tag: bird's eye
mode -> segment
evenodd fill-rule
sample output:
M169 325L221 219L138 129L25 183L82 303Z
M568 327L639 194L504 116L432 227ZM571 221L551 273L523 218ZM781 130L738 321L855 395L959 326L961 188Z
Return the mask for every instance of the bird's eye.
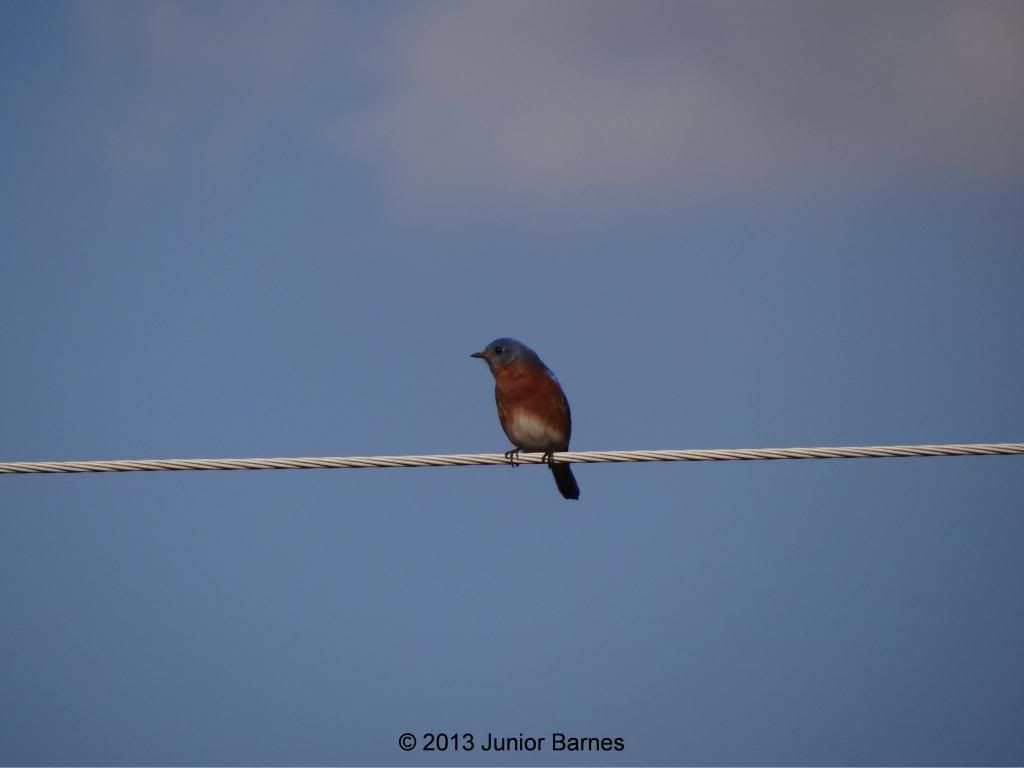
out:
M498 347L495 347L495 353L498 354L502 354L504 351L504 347L500 346L496 346Z

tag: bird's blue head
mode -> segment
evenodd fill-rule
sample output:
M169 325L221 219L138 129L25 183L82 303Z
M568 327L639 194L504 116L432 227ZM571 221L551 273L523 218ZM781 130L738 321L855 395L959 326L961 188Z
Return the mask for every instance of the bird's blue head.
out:
M485 360L491 369L499 368L521 360L543 366L537 354L525 344L513 338L503 337L495 340L486 346L484 350L471 354L471 357L479 358Z

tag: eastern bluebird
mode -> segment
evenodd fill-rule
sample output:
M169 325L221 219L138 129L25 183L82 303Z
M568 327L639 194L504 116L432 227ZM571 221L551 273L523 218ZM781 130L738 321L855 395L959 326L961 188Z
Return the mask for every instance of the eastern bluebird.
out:
M568 401L555 375L548 369L535 352L523 343L511 338L499 338L492 342L482 351L470 355L486 361L495 381L495 396L500 423L505 433L516 448L508 453L510 460L520 450L548 453L548 463L559 491L567 499L578 499L580 492L569 464L552 462L551 452L568 450L571 432L571 414Z

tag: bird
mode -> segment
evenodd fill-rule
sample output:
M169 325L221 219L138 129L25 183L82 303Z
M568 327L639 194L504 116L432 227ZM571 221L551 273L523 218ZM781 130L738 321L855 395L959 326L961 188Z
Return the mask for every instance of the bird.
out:
M495 397L499 420L506 435L515 447L505 454L513 465L520 450L544 453L559 491L564 498L575 500L580 497L580 490L569 464L554 462L551 453L568 450L572 424L570 406L558 379L533 350L525 344L513 338L503 337L494 340L481 351L469 355L486 361L495 382Z

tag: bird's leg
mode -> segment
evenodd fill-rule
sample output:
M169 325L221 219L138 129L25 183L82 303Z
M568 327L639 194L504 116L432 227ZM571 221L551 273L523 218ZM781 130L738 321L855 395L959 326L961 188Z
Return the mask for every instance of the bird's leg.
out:
M520 452L520 448L514 448L505 452L505 456L513 468L518 467L519 463L515 460L517 459Z
M553 466L555 462L553 458L553 451L547 451L542 454L542 461L547 463L549 467Z

